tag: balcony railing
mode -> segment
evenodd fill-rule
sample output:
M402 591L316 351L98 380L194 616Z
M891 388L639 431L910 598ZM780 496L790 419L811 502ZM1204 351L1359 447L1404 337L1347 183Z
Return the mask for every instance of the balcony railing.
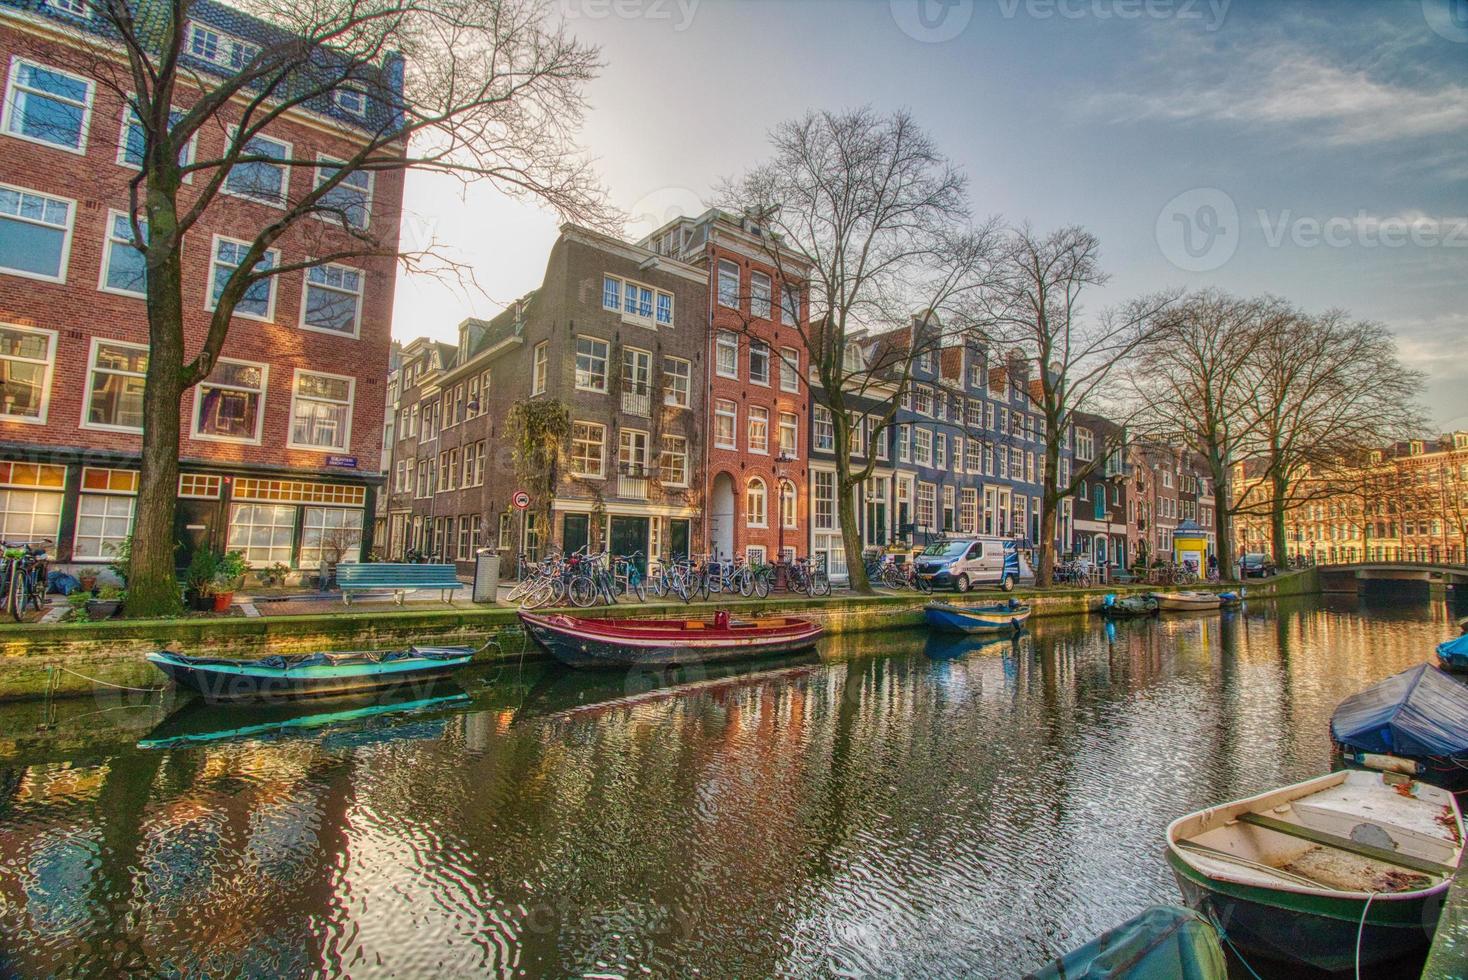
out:
M640 392L624 390L621 395L621 408L623 413L629 414L641 417L651 417L651 397L650 392L645 390Z
M627 473L619 473L617 483L617 495L623 499L644 500L648 499L649 491L649 479L644 475L635 475Z

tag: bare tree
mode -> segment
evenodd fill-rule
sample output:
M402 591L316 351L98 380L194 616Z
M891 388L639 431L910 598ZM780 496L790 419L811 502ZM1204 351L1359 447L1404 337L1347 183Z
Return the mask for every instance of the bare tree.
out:
M173 569L174 499L177 488L181 397L214 371L239 303L267 288L272 277L351 258L383 256L452 272L452 265L434 261L433 245L401 253L397 215L366 216L360 188L363 175L382 176L411 169L452 174L545 202L565 218L609 227L613 222L588 164L571 140L583 112L581 89L599 68L598 55L546 20L540 0L261 0L248 6L248 37L233 37L217 24L218 8L188 0L95 0L95 32L73 49L74 64L132 110L140 132L139 171L130 184L132 245L144 255L150 340L144 400L143 456L133 541L129 615L173 612L179 604ZM222 216L242 245L233 272L215 290L213 310L203 334L185 327L182 254L185 241L207 216ZM282 156L261 139L274 126L304 114L336 131L353 151L326 165L309 153ZM350 124L332 107L342 102L361 110ZM275 261L275 244L289 244L295 259ZM238 199L239 190L274 207L254 208ZM198 25L217 29L199 36Z
M1328 469L1336 460L1354 458L1420 428L1420 413L1414 400L1422 384L1422 375L1401 365L1393 337L1381 324L1351 320L1344 312L1333 311L1313 317L1298 313L1274 317L1256 339L1252 361L1255 417L1248 452L1260 462L1259 492L1244 500L1239 511L1268 517L1274 562L1283 565L1287 558L1286 514L1312 500L1329 498L1333 492L1329 482L1309 478L1313 468Z
M844 112L812 112L771 131L772 157L722 188L722 205L753 218L762 226L765 257L785 281L809 285L809 318L795 328L816 376L812 397L831 412L837 473L837 506L851 589L869 593L853 491L871 476L876 454L854 465L851 450L862 426L869 440L881 439L893 423L903 392L909 390L914 363L971 335L970 298L994 282L998 255L997 223L972 223L966 195L966 179L905 112L882 116L868 107Z
M1072 495L1122 444L1127 413L1109 413L1119 426L1095 451L1091 460L1079 462L1063 480L1060 465L1063 446L1077 411L1098 411L1107 382L1121 365L1158 335L1160 314L1176 300L1176 293L1161 293L1138 299L1088 318L1080 303L1087 288L1104 284L1108 278L1099 266L1099 241L1086 230L1072 225L1042 236L1027 225L1012 231L1007 244L1005 273L999 287L983 294L984 310L979 316L992 339L1015 346L1035 365L1034 397L1044 419L1044 468L1036 580L1040 586L1051 584L1056 556L1055 542L1059 503Z
M1298 511L1314 506L1326 506L1333 522L1354 532L1361 542L1363 560L1369 560L1378 525L1384 518L1395 522L1404 506L1407 487L1396 464L1376 450L1359 450L1342 457L1317 464L1312 470L1312 477L1322 483L1322 492L1305 494L1313 502L1299 504Z
M1188 295L1175 305L1164 309L1157 315L1155 343L1147 349L1146 357L1134 359L1127 370L1127 381L1141 412L1136 424L1151 438L1189 448L1206 462L1215 493L1214 526L1220 572L1231 581L1236 575L1233 553L1233 517L1239 504L1232 490L1233 465L1260 419L1251 409L1259 374L1251 369L1255 338L1276 317L1289 313L1274 299L1240 299L1212 289Z
M1457 553L1444 556L1445 561L1468 564L1468 455L1451 456L1437 464L1434 483L1438 499L1436 503L1444 524L1446 533L1456 538L1451 550ZM1448 437L1448 448L1453 446L1451 433Z

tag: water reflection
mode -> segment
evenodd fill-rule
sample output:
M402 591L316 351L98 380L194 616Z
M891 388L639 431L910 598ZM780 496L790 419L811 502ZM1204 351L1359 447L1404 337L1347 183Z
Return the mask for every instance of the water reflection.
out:
M602 676L513 664L468 675L458 699L342 717L286 718L156 706L65 704L52 720L30 705L0 711L0 974L221 973L632 975L1012 974L1037 965L1155 902L1177 900L1161 855L1162 827L1180 812L1328 770L1327 718L1339 698L1426 657L1452 624L1444 606L1378 606L1333 599L1207 615L1121 621L1033 621L1024 637L950 645L920 632L829 638L817 657L791 658L750 669Z

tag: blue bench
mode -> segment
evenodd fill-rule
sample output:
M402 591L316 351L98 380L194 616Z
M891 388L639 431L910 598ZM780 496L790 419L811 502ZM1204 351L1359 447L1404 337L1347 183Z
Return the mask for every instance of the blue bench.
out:
M349 603L352 592L388 589L394 591L396 602L402 605L406 591L423 590L440 590L442 601L451 602L453 590L465 587L457 578L454 565L446 564L373 563L344 563L337 566L336 579L345 603Z

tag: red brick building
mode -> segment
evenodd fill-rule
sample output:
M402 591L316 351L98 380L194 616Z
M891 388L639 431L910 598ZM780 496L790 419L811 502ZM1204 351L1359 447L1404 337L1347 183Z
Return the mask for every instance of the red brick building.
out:
M0 539L52 539L61 561L103 562L130 532L140 457L142 389L149 340L141 281L141 256L128 245L128 181L135 175L140 136L118 95L79 71L70 40L84 15L59 4L32 9L0 1L0 43L8 73L0 133L0 482ZM183 398L179 509L180 561L201 543L244 551L253 566L314 567L325 549L343 550L348 561L370 546L373 497L381 478L384 405L395 272L391 258L306 269L272 279L268 289L254 287L240 305L214 373ZM236 250L321 171L254 163L248 182L235 182L238 166L185 243L185 319L190 354L203 342L216 285L228 276ZM375 107L359 92L360 104L293 110L271 126L266 144L294 158L343 159ZM402 196L402 173L390 172L363 179L349 190L375 235L395 243ZM188 51L213 52L248 43L251 19L209 4L192 10ZM271 260L286 265L305 260L346 231L312 221L282 237ZM197 160L219 155L225 134L205 125L190 150ZM179 196L185 208L205 178L196 177ZM208 58L200 56L194 70L209 72Z
M656 231L641 243L648 249L705 270L708 278L708 330L705 360L708 379L704 551L721 556L741 555L758 559L806 553L808 537L808 476L809 451L804 434L809 432L809 361L801 333L808 316L804 283L784 281L770 258L763 231L750 221L715 209L695 218L680 217ZM792 255L784 272L801 274Z

